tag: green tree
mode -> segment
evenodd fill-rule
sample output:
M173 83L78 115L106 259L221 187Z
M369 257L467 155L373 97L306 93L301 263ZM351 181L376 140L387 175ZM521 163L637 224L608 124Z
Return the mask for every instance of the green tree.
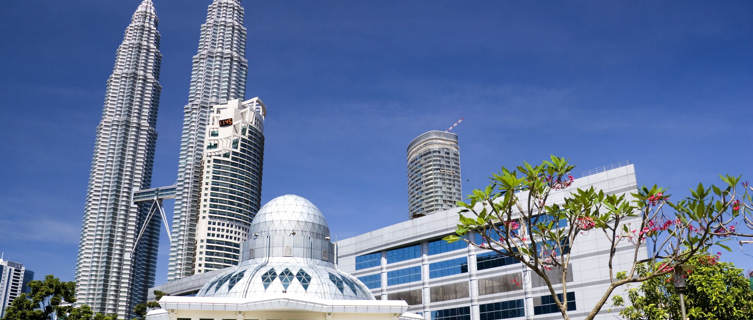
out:
M155 297L155 301L150 301L146 303L136 305L134 312L139 317L135 320L142 320L146 319L146 315L149 311L153 309L157 309L161 307L158 302L166 293L155 289L154 293Z
M718 256L700 256L691 259L684 269L689 269L685 274L687 287L684 293L688 317L692 319L705 320L730 320L753 319L753 291L741 269L736 269L732 263L718 263ZM630 289L628 295L631 304L621 311L622 316L630 320L661 320L680 319L679 295L673 284L671 275L663 275L643 282L639 287ZM645 274L647 270L640 270L640 274Z
M472 246L493 251L500 255L517 260L542 279L564 319L568 319L567 280L571 249L579 246L578 240L590 233L601 234L610 248L604 268L608 270L609 284L586 316L586 320L595 318L617 288L633 283L640 283L672 273L675 267L686 263L716 245L726 247L723 242L738 237L752 237L735 229L734 222L746 219L751 212L749 205L741 206L741 201L751 200L748 186L739 189L739 177L722 176L723 186L698 184L687 198L673 201L663 188L657 186L640 188L636 194L607 194L593 188L570 188L574 181L571 173L574 167L563 158L552 156L549 160L535 166L526 162L514 169L502 168L500 172L492 175L491 182L486 188L474 190L468 197L468 202L458 202L461 209L455 234L445 238L448 242L465 241ZM613 263L618 250L630 250L631 261L627 270L618 270ZM551 195L556 194L565 200L553 203ZM472 232L480 234L480 239L468 236ZM642 250L647 251L647 257L641 257Z
M116 315L108 315L98 314L94 315L90 307L85 305L78 307L74 307L75 299L75 282L63 282L49 274L43 281L31 281L29 284L30 290L30 294L22 294L14 300L10 306L6 309L6 313L2 320L47 320L56 318L62 320L117 320Z

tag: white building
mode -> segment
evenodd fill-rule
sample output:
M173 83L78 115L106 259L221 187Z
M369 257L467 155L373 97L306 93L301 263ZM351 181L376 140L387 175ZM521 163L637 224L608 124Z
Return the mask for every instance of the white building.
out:
M202 192L201 182L202 174L202 159L205 143L205 135L211 107L220 104L224 104L233 99L244 99L245 95L248 67L248 62L245 57L246 51L247 31L244 25L245 12L240 0L214 0L208 7L206 22L202 24L197 52L193 59L188 103L184 106L184 113L178 169L176 199L173 216L172 233L168 270L168 280L174 280L193 275L195 271L198 240L195 239L199 213L199 199Z
M22 293L29 293L28 283L33 280L34 274L31 270L27 270L22 264L4 260L0 257L0 319L5 316L5 311L18 296Z
M409 311L422 314L426 320L559 319L561 316L542 279L528 271L521 263L489 251L466 246L463 241L450 244L440 239L453 233L458 223L458 209L452 209L393 225L337 242L340 269L357 277L379 298L394 300L405 300L410 306ZM571 252L572 261L568 275L568 294L571 316L575 319L581 318L589 312L609 284L607 264L609 244L601 233L589 232L578 239ZM549 200L560 203L568 192L575 189L593 187L609 194L628 194L638 192L634 166L630 165L577 179L569 189L553 193ZM616 269L626 270L631 265L632 244L624 243L617 248ZM612 319L617 315L617 309L605 306L598 318ZM613 294L622 294L620 289Z
M407 151L408 185L409 197L409 208L410 218L416 218L424 216L440 211L456 207L456 203L462 199L460 160L458 140L458 136L450 132L433 130L420 135L409 144Z
M133 204L132 192L150 188L157 136L156 126L161 87L159 83L161 60L158 20L152 0L143 0L134 14L116 54L115 65L107 83L102 119L98 125L91 167L76 268L76 298L78 303L90 305L95 312L115 314L124 319L130 316L135 305L146 300L147 290L154 284L159 238L159 219L146 220L150 208ZM148 224L137 249L133 251L141 225Z
M238 265L241 261L240 245L248 238L248 231L255 214L259 210L261 198L262 169L264 145L263 124L266 113L266 107L258 97L242 102L236 99L230 100L227 104L214 106L210 115L207 128L203 159L202 192L200 198L200 215L196 229L195 239L198 243L198 249L195 269L198 274Z
M358 279L338 269L333 262L334 254L327 222L321 212L310 201L297 196L285 195L269 202L260 210L250 228L250 238L247 246L250 259L235 267L224 269L203 285L195 297L165 296L159 302L162 308L148 313L147 320L253 319L257 320L362 319L385 320L416 320L421 319L418 315L406 313L408 306L404 301L375 300L373 295Z

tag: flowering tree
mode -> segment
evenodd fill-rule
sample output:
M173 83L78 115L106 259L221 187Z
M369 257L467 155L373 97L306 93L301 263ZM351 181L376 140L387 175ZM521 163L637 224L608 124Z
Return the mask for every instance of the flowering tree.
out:
M753 290L743 272L730 263L723 263L718 261L721 252L714 255L703 255L693 258L688 264L693 268L688 268L678 275L686 279L687 287L684 291L688 317L692 319L723 320L729 320L748 319L753 313ZM678 291L673 285L673 275L666 275L651 279L642 283L639 287L630 289L628 293L630 304L619 313L627 320L665 320L681 318L680 303ZM639 270L639 274L643 274L645 270Z
M483 190L474 190L466 202L458 202L461 208L456 234L446 237L447 242L464 241L477 248L491 250L503 256L512 258L522 263L543 280L564 319L570 319L568 312L567 281L572 249L579 244L578 239L589 233L602 234L610 249L607 265L602 267L609 269L609 285L585 319L594 319L616 289L627 284L642 282L669 274L715 245L727 248L724 241L736 237L750 237L735 229L735 223L743 218L740 199L751 199L747 193L738 196L739 177L722 176L723 186L706 186L699 184L689 197L673 202L665 190L656 186L640 188L636 194L607 194L594 188L582 189L570 188L574 180L571 174L574 167L563 158L552 156L550 160L536 166L526 163L514 170L503 168L491 177L491 183ZM630 267L625 270L615 269L617 251L629 247ZM555 202L549 197L558 192L564 192L564 200ZM471 231L481 236L477 238L469 237Z

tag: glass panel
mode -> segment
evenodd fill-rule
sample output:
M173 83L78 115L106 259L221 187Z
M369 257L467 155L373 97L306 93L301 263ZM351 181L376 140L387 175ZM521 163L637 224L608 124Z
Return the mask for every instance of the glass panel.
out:
M421 281L421 269L420 265L415 267L407 268L388 272L388 285L395 285L412 282Z
M431 320L470 320L470 307L461 307L457 308L448 309L433 311L431 313Z
M344 284L342 280L337 276L331 273L329 273L329 278L334 285L335 283L335 285L341 293L344 293Z
M534 299L534 314L536 315L552 313L558 313L560 312L554 300L553 296L548 295L540 297ZM575 296L574 292L568 292L567 295L568 300L567 305L567 310L570 311L576 310L576 305ZM557 296L562 302L563 294L557 294Z
M282 272L281 272L279 276L285 290L287 290L291 282L293 281L294 277L293 273L287 268Z
M464 273L468 273L468 265L466 257L460 258L438 262L430 264L429 268L430 270L430 278L436 278L453 275Z
M430 287L430 291L431 303L464 298L469 297L469 282L464 282L455 283L441 286Z
M356 270L364 269L381 265L381 253L373 253L356 257Z
M428 243L428 255L432 255L463 249L467 248L467 243L461 240L453 243L449 243L441 239L433 241Z
M518 300L514 300L480 305L480 320L489 320L504 319L522 317L525 315L524 302L523 298Z
M244 271L241 271L231 277L229 281L228 287L228 291L232 289L243 277L245 273L245 269Z
M553 285L562 283L562 271L560 267L553 267L553 269L545 272ZM532 287L539 287L546 286L544 279L540 276L532 272ZM572 265L568 265L568 270L566 276L566 281L569 282L573 281Z
M511 257L504 256L496 252L488 252L486 253L482 253L477 255L477 269L482 270L514 264L519 263L519 261Z
M272 282L277 278L277 274L275 270L271 269L266 272L266 273L262 275L262 279L265 289L267 289Z
M479 295L486 295L504 292L522 290L522 277L521 273L517 273L513 274L508 274L487 278L478 279L478 287Z
M393 263L413 259L421 257L421 246L422 245L418 244L410 246L386 251L386 255L387 263Z
M354 282L350 279L344 276L341 276L341 278L346 285L350 288L353 293L357 296L359 295L358 287L355 282Z
M300 269L296 275L296 279L301 283L305 290L307 290L310 284L311 280L311 276L308 274L302 269Z
M401 300L405 301L409 305L422 305L422 289L417 289L415 290L405 291L401 292L391 293L388 294L388 300Z
M381 274L373 274L375 275L370 275L359 277L359 280L365 284L369 289L374 289L381 288Z

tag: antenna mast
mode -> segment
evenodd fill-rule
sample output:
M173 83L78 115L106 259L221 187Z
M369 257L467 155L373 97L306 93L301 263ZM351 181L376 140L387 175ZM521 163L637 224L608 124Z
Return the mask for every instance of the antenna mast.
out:
M445 131L450 132L451 132L457 127L464 121L464 118L460 118L458 121L453 124Z

